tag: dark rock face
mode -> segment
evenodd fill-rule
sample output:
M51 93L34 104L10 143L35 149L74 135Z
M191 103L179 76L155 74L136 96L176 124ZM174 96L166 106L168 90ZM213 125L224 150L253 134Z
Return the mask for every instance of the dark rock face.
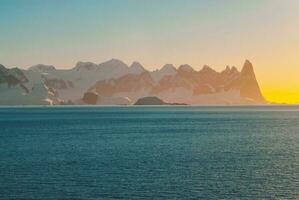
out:
M87 70L88 71L97 69L98 66L95 64L91 62L78 62L75 67L74 69L77 71L83 70Z
M134 105L167 105L167 103L157 97L153 97L155 96L151 97L146 97L138 99Z
M17 68L8 69L6 68L2 65L0 65L0 83L7 83L9 85L16 85L20 83L24 83L28 82L28 80L27 78L21 70Z
M82 99L84 103L94 105L97 103L98 95L92 92L86 92L83 97Z
M28 80L27 78L21 70L17 68L8 69L4 67L4 66L0 64L0 84L5 83L3 84L7 84L8 87L13 87L18 85L23 89L25 93L29 93L29 89L23 84L29 81Z
M46 72L55 71L56 69L54 66L50 65L39 64L34 66L33 66L29 68L29 70L42 72Z

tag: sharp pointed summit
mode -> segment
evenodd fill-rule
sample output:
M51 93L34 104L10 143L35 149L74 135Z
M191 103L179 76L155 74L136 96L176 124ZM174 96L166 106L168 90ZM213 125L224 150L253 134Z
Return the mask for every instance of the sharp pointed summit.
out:
M200 72L205 73L212 73L217 72L209 66L208 65L204 65L200 71Z
M176 69L172 64L168 64L164 65L160 71L164 73L173 73L177 70Z
M135 74L139 74L145 71L144 67L138 62L134 61L136 62L133 62L129 68L130 72L131 73Z
M248 60L246 60L241 71L242 74L249 74L254 75L254 71L252 63Z
M240 76L240 94L245 97L254 99L260 102L265 102L265 101L264 97L263 97L255 75L254 70L252 63L248 60L246 60L243 66Z
M135 61L131 64L131 66L129 67L134 68L140 68L144 69L144 68L139 62Z

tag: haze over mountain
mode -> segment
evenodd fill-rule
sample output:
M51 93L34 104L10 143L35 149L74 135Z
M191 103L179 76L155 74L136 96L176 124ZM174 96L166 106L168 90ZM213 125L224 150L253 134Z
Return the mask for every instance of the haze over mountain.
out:
M41 64L30 67L26 70L17 68L9 69L0 64L0 105L38 105L81 104L118 105L127 105L134 104L138 99L150 96L154 96L168 103L189 104L262 104L266 103L266 101L261 93L252 65L247 59L241 71L238 71L236 67L231 67L227 66L223 71L217 72L208 66L204 66L201 70L197 71L188 65L182 65L177 68L168 63L159 70L151 71L146 70L140 63L134 62L129 66L122 61L115 59L110 60L99 64L88 62L79 62L72 69L66 70L58 70L54 66Z

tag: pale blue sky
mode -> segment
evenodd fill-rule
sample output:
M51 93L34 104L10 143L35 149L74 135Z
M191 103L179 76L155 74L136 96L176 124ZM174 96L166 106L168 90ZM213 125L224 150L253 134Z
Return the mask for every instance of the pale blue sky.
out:
M26 68L37 63L51 64L59 68L72 68L77 61L90 61L98 63L114 58L118 58L129 64L135 60L141 62L147 69L156 69L167 63L178 65L187 63L192 65L195 69L199 69L205 64L210 65L217 70L221 70L227 65L235 65L240 69L246 57L253 62L257 76L264 93L269 98L274 100L285 96L293 101L299 102L299 0L294 0L0 0L0 63L9 67L16 66Z
M166 63L173 63L177 65L188 62L198 68L204 64L209 64L219 69L228 64L241 65L245 58L259 61L259 57L271 57L273 49L292 46L293 42L298 42L298 16L299 1L295 0L217 0L211 1L199 0L66 0L0 0L0 63L10 66L17 66L26 67L39 63L53 64L59 68L68 68L74 65L78 60L91 61L98 63L111 58L119 58L128 63L137 60L149 68L156 68ZM271 55L267 54L271 48ZM274 53L280 55L279 51Z

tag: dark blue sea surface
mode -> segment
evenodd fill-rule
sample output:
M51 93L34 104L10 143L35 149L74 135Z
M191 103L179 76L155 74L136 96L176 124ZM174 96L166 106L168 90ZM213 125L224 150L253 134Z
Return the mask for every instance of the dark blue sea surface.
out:
M138 107L0 107L0 199L299 199L299 106L236 107L194 107L190 106Z

